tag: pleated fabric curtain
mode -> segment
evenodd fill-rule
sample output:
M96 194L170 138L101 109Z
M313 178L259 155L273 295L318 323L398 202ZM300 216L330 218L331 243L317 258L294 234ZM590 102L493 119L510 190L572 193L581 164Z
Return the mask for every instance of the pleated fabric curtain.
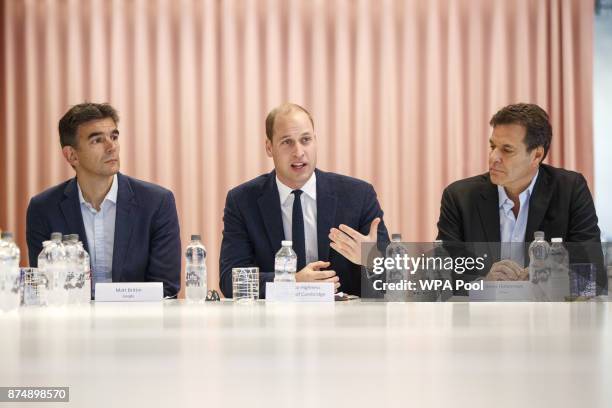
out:
M390 231L401 232L406 241L434 240L442 190L451 181L487 171L489 119L501 106L517 102L536 102L549 111L554 127L553 145L546 162L583 172L593 186L592 93L593 2L581 0L286 0L125 0L7 0L2 3L0 126L1 131L0 228L15 231L26 263L25 212L31 196L74 175L61 155L56 122L69 107L82 101L111 102L120 112L122 172L165 186L176 194L184 248L191 233L201 233L208 251L210 286L216 286L224 201L228 189L273 168L264 151L264 120L268 110L286 100L302 104L313 112L319 143L319 168L369 180L376 188Z

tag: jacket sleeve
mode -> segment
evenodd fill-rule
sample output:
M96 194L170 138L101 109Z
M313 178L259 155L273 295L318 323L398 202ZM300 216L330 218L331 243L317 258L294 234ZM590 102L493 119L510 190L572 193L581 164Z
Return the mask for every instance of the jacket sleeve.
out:
M438 230L437 239L445 241L457 241L461 242L464 241L464 235L462 229L462 225L460 211L454 196L448 188L446 188L443 193L441 201L439 220L437 224Z
M151 235L151 242L149 254L150 258L145 276L146 281L162 282L164 286L164 296L172 297L177 295L180 289L181 265L181 253L180 230L174 195L169 191L164 197L159 208L154 216Z
M575 263L590 263L594 265L596 269L596 291L597 295L606 294L608 289L608 280L601 243L601 234L598 224L598 219L592 197L586 181L582 175L578 174L573 186L568 223L568 232L566 240L572 248L570 252L570 262Z
M42 250L42 243L50 238L50 232L47 224L31 200L27 208L26 219L26 238L28 250L29 263L30 267L37 267L38 256Z
M372 185L368 184L365 196L360 219L359 232L364 235L368 235L372 221L377 217L381 219L381 221L378 227L377 236L377 244L378 250L384 253L385 250L390 241L388 231L383 219L384 213L378 201L376 193Z
M225 204L223 221L224 225L219 262L220 280L220 287L225 297L233 297L232 284L232 268L239 267L256 266L256 262L254 250L243 216L238 206L234 191L230 191L227 195ZM260 297L265 297L265 282L273 280L274 276L273 272L260 272Z
M574 183L571 200L568 224L568 231L567 242L600 242L601 234L598 224L598 219L592 197L586 181L580 173Z

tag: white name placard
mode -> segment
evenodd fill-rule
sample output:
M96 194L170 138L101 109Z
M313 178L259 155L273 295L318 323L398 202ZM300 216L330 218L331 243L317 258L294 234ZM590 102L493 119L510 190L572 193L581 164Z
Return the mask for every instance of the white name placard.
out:
M134 282L130 283L124 282L115 282L111 283L97 283L95 286L95 302L144 302L161 301L163 298L163 284L160 282Z
M329 282L325 283L297 282L298 283L284 282L266 282L266 301L294 302L334 302L334 284Z
M538 300L536 291L534 291L534 285L529 281L484 281L484 286L482 290L470 290L469 295L470 301L534 301Z

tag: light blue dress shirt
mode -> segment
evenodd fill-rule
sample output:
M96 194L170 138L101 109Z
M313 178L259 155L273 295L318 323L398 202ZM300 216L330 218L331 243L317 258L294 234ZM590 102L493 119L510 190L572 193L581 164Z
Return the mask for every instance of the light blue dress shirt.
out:
M520 266L525 266L524 253L524 248L526 228L528 219L529 205L531 194L539 173L539 170L532 180L528 188L519 194L520 209L517 218L513 212L514 203L507 195L504 187L498 185L498 194L500 225L501 249L501 259L510 259L516 262Z
M94 293L95 283L106 282L112 282L112 264L116 213L116 209L118 186L117 175L115 175L110 189L103 201L98 212L90 203L84 199L80 186L78 188L81 212L85 229L92 269L92 293Z

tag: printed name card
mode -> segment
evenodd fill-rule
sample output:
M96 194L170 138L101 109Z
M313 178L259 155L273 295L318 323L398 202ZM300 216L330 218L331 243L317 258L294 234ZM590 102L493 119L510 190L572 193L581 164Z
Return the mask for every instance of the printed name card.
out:
M130 283L124 282L118 283L115 282L111 283L97 283L95 286L95 302L146 302L161 301L163 298L163 284L160 282L136 282Z
M484 286L482 290L470 290L469 295L470 301L534 301L538 300L537 292L530 281L484 281Z
M289 302L334 302L334 284L329 282L325 283L299 282L295 283L289 282L266 282L266 301Z

